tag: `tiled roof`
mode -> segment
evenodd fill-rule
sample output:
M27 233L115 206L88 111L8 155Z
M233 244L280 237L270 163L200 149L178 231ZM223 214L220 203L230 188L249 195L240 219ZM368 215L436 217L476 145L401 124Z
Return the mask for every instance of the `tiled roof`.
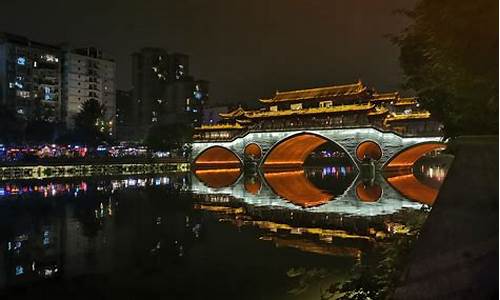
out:
M342 85L337 85L325 87L306 89L289 91L281 92L277 92L273 98L269 99L260 99L261 102L266 103L270 103L290 101L315 99L326 100L333 99L337 97L341 97L358 95L367 90L366 86L363 85L361 81L356 82L358 83Z

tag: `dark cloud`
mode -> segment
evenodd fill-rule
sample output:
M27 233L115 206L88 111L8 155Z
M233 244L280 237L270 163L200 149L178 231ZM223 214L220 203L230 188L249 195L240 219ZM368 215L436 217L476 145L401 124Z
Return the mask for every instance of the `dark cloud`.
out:
M103 48L117 60L118 88L130 88L130 53L144 46L155 46L164 47L172 51L188 53L191 57L191 72L196 78L211 80L211 100L220 103L250 101L270 95L277 89L281 90L355 81L359 78L368 84L382 90L398 89L401 82L401 72L398 61L398 50L385 36L399 31L405 26L406 19L393 13L397 9L413 7L414 1L390 0L271 0L267 1L251 0L169 0L113 1L99 0L76 1L60 0L28 0L22 1L4 0L0 12L0 30L28 36L32 39L54 43L67 42L76 46L96 45Z

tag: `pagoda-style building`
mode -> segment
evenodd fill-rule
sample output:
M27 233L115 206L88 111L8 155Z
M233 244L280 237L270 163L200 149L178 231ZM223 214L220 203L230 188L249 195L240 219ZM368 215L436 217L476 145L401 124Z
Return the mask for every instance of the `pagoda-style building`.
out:
M404 135L422 135L439 132L440 124L432 119L429 112L421 108L416 98L401 98L399 92L383 93L378 93L372 89L368 89L362 82L358 82L351 84L330 86L281 92L277 91L273 97L259 100L263 107L258 110L245 110L239 107L227 113L220 113L221 123L213 125L206 125L196 128L195 139L208 140L220 140L229 139L247 130L280 130L294 128L335 128L365 126L372 126L385 130L391 130Z

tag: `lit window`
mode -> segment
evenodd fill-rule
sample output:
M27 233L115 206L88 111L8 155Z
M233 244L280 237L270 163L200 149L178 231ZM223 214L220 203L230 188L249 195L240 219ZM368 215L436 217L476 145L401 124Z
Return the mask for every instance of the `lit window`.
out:
M15 272L16 276L24 274L24 268L21 266L16 266Z
M47 54L41 57L43 59L47 62L59 62L59 60L56 56L49 54Z
M19 65L23 65L23 67L26 63L26 58L24 57L18 57L17 60L17 64Z
M298 110L302 109L302 103L298 103L296 104L291 104L290 107L291 110Z
M323 101L321 103L320 101L320 106L321 108L325 108L332 107L333 106L333 102L331 101Z
M16 93L19 97L24 98L29 98L30 96L30 92L24 91L17 91Z
M278 106L271 106L270 109L270 111L274 111L274 112L278 111Z
M194 93L194 97L199 100L202 98L202 93L198 91L195 91Z

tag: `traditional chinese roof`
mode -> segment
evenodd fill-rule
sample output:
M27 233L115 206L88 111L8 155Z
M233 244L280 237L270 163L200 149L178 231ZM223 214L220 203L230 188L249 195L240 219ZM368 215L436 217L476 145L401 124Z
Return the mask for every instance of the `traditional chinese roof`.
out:
M245 114L245 110L240 106L239 107L230 112L226 113L219 113L219 116L222 118L227 119L231 119L237 117L243 116Z
M252 123L252 121L247 119L236 119L236 122L239 124L243 125L247 125Z
M393 114L388 116L385 120L387 122L398 121L409 120L428 119L432 116L431 115L430 112L425 111L427 112L422 112L406 114Z
M387 113L388 113L389 110L387 108L383 107L375 107L375 109L367 113L368 116L374 116L383 115Z
M376 102L395 101L399 98L399 92L389 92L387 93L374 93L373 92L371 101Z
M358 83L342 85L337 85L325 87L306 89L289 91L281 92L277 91L274 97L269 99L260 99L261 102L269 104L278 102L295 101L315 99L322 100L328 100L333 99L338 97L353 96L361 94L367 90L366 86L363 85L361 81L356 82Z
M202 125L199 127L195 127L195 130L220 130L224 129L231 130L235 130L244 129L245 127L238 123L234 123L236 124L220 124L206 125Z
M414 97L409 97L407 98L401 98L396 102L393 104L397 106L414 105L418 103L416 98Z
M246 117L251 119L256 118L279 117L286 116L318 114L327 113L338 113L360 111L367 111L373 109L375 106L375 104L366 103L368 104L339 105L330 107L312 108L297 110L270 111L254 111L245 113Z

